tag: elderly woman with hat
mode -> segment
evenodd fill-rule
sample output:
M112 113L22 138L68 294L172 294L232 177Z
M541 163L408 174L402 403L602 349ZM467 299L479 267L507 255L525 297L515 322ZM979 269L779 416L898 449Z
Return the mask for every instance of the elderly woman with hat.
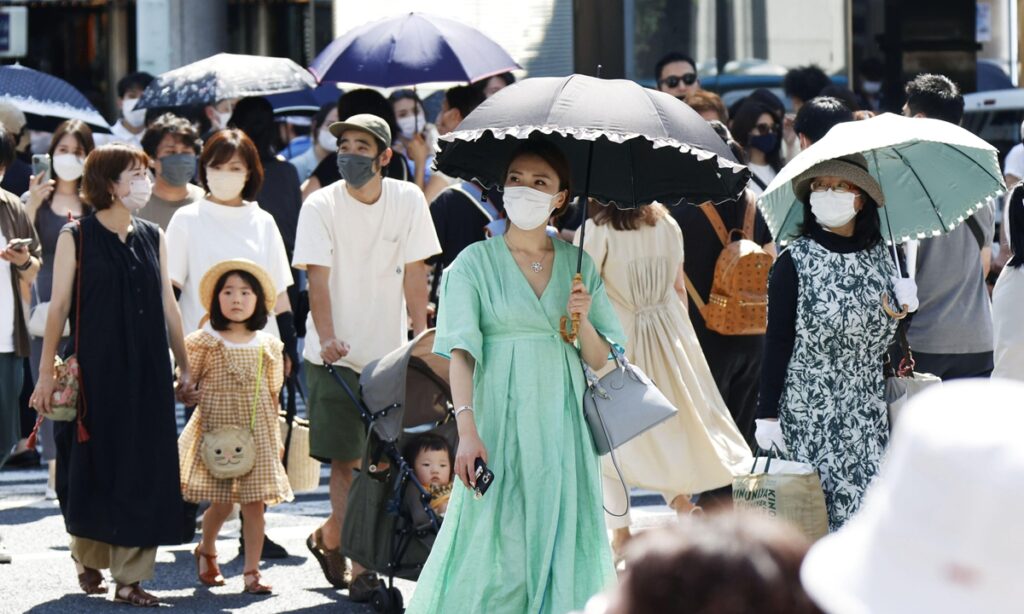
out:
M764 363L758 405L757 440L764 449L776 446L797 461L808 463L818 469L826 499L830 530L836 530L859 508L865 489L878 470L889 432L887 409L883 396L883 356L894 334L900 315L890 305L898 302L910 310L917 309L916 288L912 280L891 277L894 267L881 235L878 208L884 205L884 196L877 181L868 172L865 157L857 154L821 162L793 179L794 192L803 205L801 235L790 243L774 265L769 284L769 306Z

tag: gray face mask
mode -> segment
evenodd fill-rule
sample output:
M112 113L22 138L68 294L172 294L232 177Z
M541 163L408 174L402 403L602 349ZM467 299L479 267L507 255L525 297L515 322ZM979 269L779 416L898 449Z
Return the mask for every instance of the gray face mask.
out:
M339 153L337 156L337 167L342 178L353 187L357 189L362 187L372 179L375 175L374 163L376 159L357 154Z
M181 154L174 154L165 156L159 159L161 166L161 176L168 184L177 187L185 186L195 174L196 162L196 156L191 153L183 153Z

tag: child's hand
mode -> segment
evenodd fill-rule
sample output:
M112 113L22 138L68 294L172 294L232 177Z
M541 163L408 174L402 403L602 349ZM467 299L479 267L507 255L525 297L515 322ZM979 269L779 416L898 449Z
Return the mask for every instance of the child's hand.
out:
M455 462L455 472L466 487L471 488L475 486L475 462L477 458L482 458L486 464L488 459L487 452L483 442L475 432L464 437L460 436Z

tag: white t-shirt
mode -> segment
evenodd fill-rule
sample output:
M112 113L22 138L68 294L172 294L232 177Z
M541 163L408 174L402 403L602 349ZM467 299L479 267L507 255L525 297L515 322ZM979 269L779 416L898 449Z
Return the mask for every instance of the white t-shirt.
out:
M295 268L304 270L310 265L329 267L333 325L336 337L351 346L349 355L336 363L360 372L369 363L400 347L407 339L407 316L404 293L405 264L420 261L442 252L423 192L413 183L385 178L379 200L370 205L359 202L347 192L345 180L338 181L311 194L302 205L298 223L293 261ZM322 364L320 340L310 313L303 357L314 364Z
M144 130L134 134L127 129L122 120L119 120L111 126L111 134L106 134L98 133L94 135L95 144L98 146L115 142L122 142L141 150L142 149L141 142L142 137L145 132Z
M765 186L769 185L776 175L775 170L769 165L762 165L751 163L746 164L754 176L755 175L763 182ZM747 186L750 189L757 195L763 194L764 189L751 178Z
M180 208L172 217L166 232L169 277L182 290L180 303L184 327L186 335L200 328L199 321L207 312L207 306L202 305L198 290L203 275L214 265L227 259L244 258L254 261L267 271L279 294L293 283L283 240L272 216L253 202L245 202L239 207L220 205L204 199ZM272 314L264 331L279 338L275 319Z
M15 351L14 328L15 322L15 297L12 290L11 269L11 263L0 261L0 353L10 353ZM6 246L8 240L0 229L0 246Z
M1007 154L1004 161L1004 166L1003 175L1013 175L1024 180L1024 144L1019 143L1013 146Z

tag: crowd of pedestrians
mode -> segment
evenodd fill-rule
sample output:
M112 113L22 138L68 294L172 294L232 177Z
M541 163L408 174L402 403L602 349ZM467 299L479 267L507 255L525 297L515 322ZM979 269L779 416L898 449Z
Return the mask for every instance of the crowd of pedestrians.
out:
M367 455L368 436L358 399L345 397L336 376L358 392L361 371L436 325L435 351L450 360L451 402L459 444L425 439L410 448L445 520L421 575L408 612L745 612L855 612L857 585L846 602L835 597L822 568L861 534L884 542L885 494L902 501L906 465L929 461L914 439L957 448L954 430L935 436L917 416L896 432L892 466L881 470L891 439L883 366L900 328L913 350L917 370L948 379L1000 377L1024 380L1024 339L1016 320L1024 288L1024 187L987 204L948 234L895 247L886 243L881 212L889 203L865 156L854 154L821 161L791 180L803 213L798 237L778 244L757 201L786 166L837 126L879 113L874 67L866 65L856 93L838 86L816 66L796 68L783 80L787 101L757 89L730 106L702 87L694 58L671 52L655 65L657 89L687 104L710 124L751 176L740 196L721 204L625 209L574 201L570 160L549 140L525 139L505 161L501 188L447 176L434 164L439 142L490 96L516 82L509 73L446 90L435 118L414 90L350 89L304 122L285 122L262 96L215 101L194 113L150 112L135 107L153 76L135 72L117 84L119 120L102 138L77 119L60 124L46 142L28 137L22 112L0 104L0 244L0 413L0 453L13 467L49 463L48 497L60 501L79 587L87 594L108 594L104 569L114 581L113 599L141 607L161 603L141 585L153 578L157 547L195 540L183 523L203 503L200 540L194 551L197 582L213 587L228 583L218 564L218 534L236 506L241 509L245 593L269 594L259 563L277 546L265 535L265 509L293 500L277 421L286 382L307 389L310 455L329 466L330 514L310 530L306 544L329 585L364 603L383 585L378 573L341 554L352 479ZM613 346L650 376L679 413L618 450L619 467L598 459L580 406L586 383L579 359L596 372L609 366ZM761 449L813 466L820 477L831 535L810 550L805 538L783 524L730 512L732 480L747 473ZM752 304L764 321L737 334L708 315L736 238L772 268L767 286ZM942 75L921 75L906 84L904 115L960 124L964 103L956 84ZM682 519L682 526L632 539L628 487L656 490ZM35 412L52 417L71 368L78 371L76 419L36 423ZM970 391L1004 406L1015 386L974 381L954 390L946 405ZM485 498L473 500L479 458L500 476ZM559 319L568 312L581 315L578 348L561 341ZM1003 222L1003 269L991 294L986 282L999 244L995 219ZM47 154L49 165L26 174L32 154ZM176 431L175 403L187 407L185 432ZM1022 177L1007 158L1007 184ZM604 595L624 563L621 586ZM957 421L952 409L934 420Z

